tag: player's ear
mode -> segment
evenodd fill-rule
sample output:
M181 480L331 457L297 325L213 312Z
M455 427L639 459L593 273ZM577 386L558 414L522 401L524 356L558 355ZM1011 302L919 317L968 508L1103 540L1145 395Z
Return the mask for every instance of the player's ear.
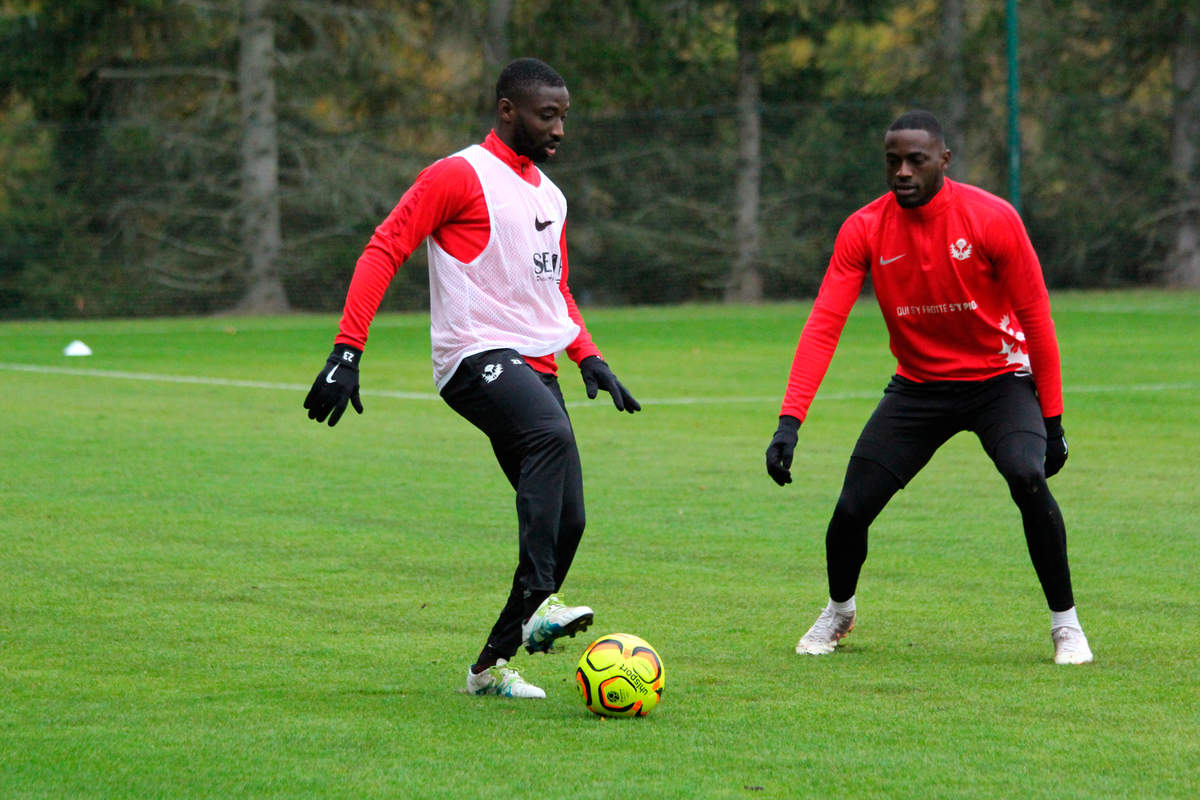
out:
M497 114L498 118L505 122L511 122L515 115L516 111L514 103L507 97L503 97L498 100L497 107Z

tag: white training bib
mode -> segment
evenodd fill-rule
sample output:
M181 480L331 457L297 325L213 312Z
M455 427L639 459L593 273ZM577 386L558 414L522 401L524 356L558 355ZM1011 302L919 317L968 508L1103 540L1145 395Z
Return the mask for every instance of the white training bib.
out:
M430 278L431 336L434 382L440 391L464 357L490 349L511 348L525 356L542 356L560 351L577 338L580 328L570 319L560 285L563 258L559 246L567 209L565 197L543 172L539 187L530 185L509 166L478 144L453 154L468 161L480 179L490 221L489 242L475 259L464 264L441 248L432 236L427 239Z

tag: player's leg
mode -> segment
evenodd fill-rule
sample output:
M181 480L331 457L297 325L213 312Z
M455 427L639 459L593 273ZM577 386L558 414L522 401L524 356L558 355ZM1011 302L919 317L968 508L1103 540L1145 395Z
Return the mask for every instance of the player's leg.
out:
M948 400L942 393L896 376L889 385L883 398L864 427L849 462L841 491L826 533L826 556L830 598L828 604L796 646L796 653L830 654L854 626L856 619L856 587L868 550L868 529L891 498L927 463L934 453L956 430L945 412Z
M560 590L572 563L584 530L585 516L581 463L573 432L563 461L561 502L555 546L554 593ZM524 607L525 615L521 629L521 641L529 652L548 652L556 639L566 636L572 637L588 628L594 619L594 612L589 606L569 606L561 602L557 594L549 594L531 613L528 598ZM540 378L559 405L570 428L565 403L557 379L552 375L540 374Z
M1020 511L1028 551L1052 615L1051 630L1058 663L1085 663L1092 660L1092 654L1076 615L1067 550L1065 524L1059 507L1046 480L1044 466L1046 443L1043 419L1031 379L1013 376L988 381L987 394L977 416L976 433L1008 485L1011 496Z
M585 528L586 519L581 461L577 446L573 443L567 455L563 486L562 502L557 541L555 573L555 592L560 590L569 571ZM556 398L566 415L566 405L557 380L554 376L542 374L541 379Z
M475 665L477 669L513 656L523 640L522 623L540 609L545 611L556 584L559 527L563 518L564 490L573 469L577 472L578 455L573 432L556 382L531 369L514 350L485 351L465 359L442 392L443 399L457 412L488 435L498 462L514 489L518 521L519 559L509 596ZM592 614L585 607L575 617ZM568 536L577 539L579 534L569 530Z

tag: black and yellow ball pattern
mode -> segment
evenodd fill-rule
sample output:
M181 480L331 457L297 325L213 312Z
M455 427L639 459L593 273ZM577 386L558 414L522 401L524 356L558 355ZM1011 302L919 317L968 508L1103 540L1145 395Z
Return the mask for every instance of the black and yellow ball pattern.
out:
M614 633L601 637L588 646L580 658L576 672L576 682L582 699L589 710L601 716L646 716L660 703L664 683L664 673L661 658L654 648L638 636L624 633Z

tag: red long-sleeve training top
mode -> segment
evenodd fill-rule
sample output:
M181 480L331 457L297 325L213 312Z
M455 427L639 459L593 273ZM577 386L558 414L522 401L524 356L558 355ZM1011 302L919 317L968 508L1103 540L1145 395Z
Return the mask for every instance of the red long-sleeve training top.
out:
M901 207L890 192L852 214L841 226L831 260L796 350L780 414L803 420L830 362L849 313L869 272L889 332L891 349L898 361L897 375L919 382L981 380L1009 372L1032 372L1044 417L1063 413L1060 356L1042 269L1020 218L1009 203L980 189L948 179L927 204L909 209Z

